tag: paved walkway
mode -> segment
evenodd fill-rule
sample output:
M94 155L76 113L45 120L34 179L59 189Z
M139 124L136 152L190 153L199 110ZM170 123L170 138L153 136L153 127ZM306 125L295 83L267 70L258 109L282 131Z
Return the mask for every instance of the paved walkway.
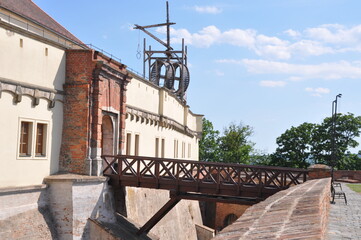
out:
M328 230L328 240L346 240L350 239L354 240L361 239L361 194L353 191L347 187L345 183L341 183L343 192L347 193L346 194L348 204L346 206L344 199L335 199L335 204L331 204L330 210ZM336 187L336 191L340 189Z

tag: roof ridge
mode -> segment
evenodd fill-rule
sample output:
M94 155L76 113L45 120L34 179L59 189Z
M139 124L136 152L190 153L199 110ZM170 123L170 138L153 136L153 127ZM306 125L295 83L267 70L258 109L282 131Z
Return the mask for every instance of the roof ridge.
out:
M34 5L37 8L42 12L45 14L52 20L59 25L65 29L63 30L65 30L82 44L85 45L85 43L84 43L73 34L66 28L51 16L48 14L42 9L32 0L30 0ZM62 33L59 32L54 29L52 29L52 30L65 37L67 37L62 34ZM37 22L36 20L32 19L32 20ZM42 25L44 24L39 23Z

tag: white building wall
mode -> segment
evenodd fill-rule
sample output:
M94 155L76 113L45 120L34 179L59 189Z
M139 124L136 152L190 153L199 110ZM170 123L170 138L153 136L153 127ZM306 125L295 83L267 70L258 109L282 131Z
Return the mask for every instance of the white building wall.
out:
M22 186L42 184L44 177L57 172L62 130L63 116L63 105L59 102L56 103L54 108L49 109L47 100L40 99L39 105L34 107L32 104L32 98L23 95L21 103L14 104L12 94L3 91L0 99L0 106L1 112L6 113L0 119L0 177L0 187L18 186ZM19 157L19 140L20 136L19 131L21 119L33 122L39 121L48 124L46 147L47 152L45 157L38 158L34 156L28 157Z
M178 141L178 159L198 160L198 139L195 137L190 137L172 129L164 127L152 125L144 121L142 124L140 119L138 122L135 118L131 121L129 116L126 120L126 134L130 134L131 138L130 155L134 155L135 151L135 135L139 135L139 155L144 156L155 157L156 150L156 138L160 139L159 140L159 158L161 151L162 139L164 139L165 146L164 148L165 152L164 157L167 158L175 158L174 151L175 153L174 141ZM185 147L185 154L186 155L182 156L182 146L183 142ZM123 154L125 154L127 150L123 150ZM127 149L127 146L124 147Z
M8 26L0 23L0 89L0 109L1 113L0 124L0 187L19 186L42 184L44 177L57 172L58 168L59 156L61 141L63 118L63 110L62 95L59 91L63 91L63 85L65 82L65 50L61 47L46 41L40 41L40 39L20 30L9 30ZM46 155L43 157L35 157L34 151L35 149L35 127L33 127L32 140L31 146L33 155L24 157L19 157L20 125L21 120L31 121L33 124L40 123L46 124ZM38 104L34 104L35 96L40 92L42 94ZM49 101L56 99L54 107L49 107ZM19 94L20 99L16 97Z
M1 78L13 80L20 82L27 83L52 89L62 90L65 79L65 51L56 47L6 29L0 27L0 75Z
M149 112L158 113L159 109L159 88L156 87L149 83L147 83L143 81L138 80L134 77L127 86L127 105L133 106L136 107L140 107L141 109ZM148 99L152 99L151 101Z
M158 139L158 157L161 157L162 147L162 138L164 143L164 158L172 158L198 160L198 138L195 132L201 132L202 128L202 115L197 115L190 112L189 107L172 94L167 90L159 87L140 79L133 78L127 87L127 106L134 108L139 110L138 114L127 114L126 123L126 141L127 139L127 133L130 138L130 147L126 144L122 154L126 154L129 147L129 155L135 155L136 151L135 147L136 145L135 140L137 134L139 137L139 148L138 155L156 157L156 139ZM146 117L142 117L142 112L149 113L154 116L163 117L184 129L186 127L193 131L193 134L187 134L181 129L176 130L174 125L170 124L165 126L156 120L152 121ZM174 153L178 150L178 154Z

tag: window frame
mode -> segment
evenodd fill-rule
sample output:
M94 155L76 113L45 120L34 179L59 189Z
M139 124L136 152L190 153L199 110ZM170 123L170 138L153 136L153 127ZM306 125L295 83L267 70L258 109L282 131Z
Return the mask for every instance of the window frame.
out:
M17 150L16 155L17 153L17 160L48 160L50 154L49 150L50 140L50 121L40 120L25 118L19 118L18 127L18 131ZM22 149L21 145L22 145L23 136L22 131L23 131L22 126L23 122L29 123L28 136L28 149L29 153L25 155L20 152ZM39 124L43 125L42 143L42 151L45 153L41 155L37 154L38 132L37 132Z
M126 155L131 155L132 139L132 134L131 132L127 132L126 135L126 146L125 151Z

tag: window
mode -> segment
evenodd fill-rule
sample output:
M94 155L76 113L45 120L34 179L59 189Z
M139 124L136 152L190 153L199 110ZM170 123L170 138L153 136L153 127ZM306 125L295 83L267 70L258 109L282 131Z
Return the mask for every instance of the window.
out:
M155 138L155 157L157 157L158 159L159 155L159 138Z
M191 145L192 144L188 143L188 158L191 158Z
M135 145L134 154L135 156L139 156L139 136L137 133L135 136Z
M178 158L178 140L174 140L174 158Z
M131 151L131 133L127 133L126 140L126 155L130 155Z
M45 149L46 144L45 139L46 141L46 134L47 130L46 128L46 124L41 123L37 123L36 132L36 139L35 152L35 156L39 157L43 157L46 156L46 147Z
M32 128L32 124L31 122L21 121L20 137L20 141L19 156L23 157L27 156L31 156L31 146L32 134L31 132Z
M20 158L43 158L47 156L47 152L48 128L48 123L42 121L34 120L24 120L20 119L19 130L19 144L18 153Z
M185 158L185 142L182 142L182 158Z
M164 158L165 156L165 139L162 139L161 142L162 143L161 146L161 158Z

